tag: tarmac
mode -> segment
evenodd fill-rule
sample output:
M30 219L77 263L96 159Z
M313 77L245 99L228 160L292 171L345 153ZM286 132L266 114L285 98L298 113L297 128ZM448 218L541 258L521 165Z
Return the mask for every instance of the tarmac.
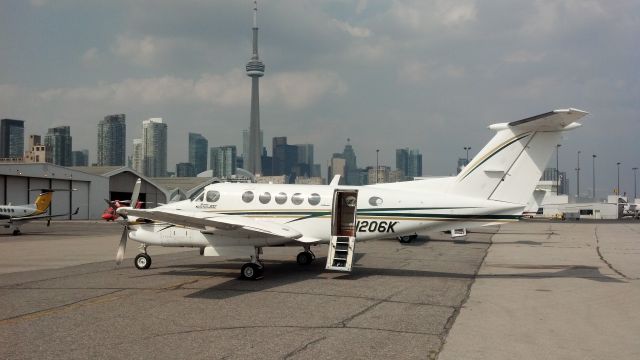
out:
M392 239L357 243L354 270L349 274L324 271L326 246L315 246L316 262L304 268L294 262L299 248L266 248L264 253L265 277L257 281L239 280L239 269L246 260L202 257L194 250L150 248L153 263L150 270L136 270L131 262L137 251L134 241L128 244L125 262L118 267L113 260L122 229L118 224L99 222L58 222L47 228L42 222L25 225L23 235L15 237L0 231L0 359L149 358L265 359L374 358L422 359L640 359L640 312L637 307L640 299L640 223L628 221L617 223L559 222L524 222L482 229L456 241L442 233L433 233L407 245Z

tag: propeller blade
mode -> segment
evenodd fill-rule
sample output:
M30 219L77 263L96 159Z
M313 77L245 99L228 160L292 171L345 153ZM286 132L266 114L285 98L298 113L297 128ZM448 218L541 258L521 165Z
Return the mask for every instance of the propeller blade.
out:
M130 206L135 206L135 205L137 202L139 196L141 184L141 180L142 179L138 178L134 186L134 188L131 199Z
M118 265L122 262L126 248L126 244L128 239L128 228L126 225L124 228L118 248L116 256L116 264L119 264Z

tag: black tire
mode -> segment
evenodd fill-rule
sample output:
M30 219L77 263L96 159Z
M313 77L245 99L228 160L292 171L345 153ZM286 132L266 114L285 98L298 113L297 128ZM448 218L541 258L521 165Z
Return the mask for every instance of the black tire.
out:
M20 230L16 230L18 229L14 230L13 229L12 235L15 236L19 235L21 234Z
M314 257L312 253L306 251L302 251L304 252L301 252L297 255L296 260L299 265L305 266L310 265L313 261Z
M241 278L247 280L256 280L262 277L263 269L262 267L254 263L247 263L242 266L241 271Z
M148 254L142 253L140 253L135 257L134 262L135 267L140 270L145 270L150 268L151 264L151 258Z

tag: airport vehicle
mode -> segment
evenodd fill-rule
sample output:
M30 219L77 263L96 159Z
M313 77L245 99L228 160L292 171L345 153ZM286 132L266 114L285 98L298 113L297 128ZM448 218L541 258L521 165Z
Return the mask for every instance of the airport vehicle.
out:
M640 204L637 203L637 199L635 199L633 203L627 201L623 198L618 198L618 202L620 209L620 218L628 217L632 217L634 219L640 219Z
M310 264L315 257L310 246L322 243L329 243L326 270L350 271L356 241L409 235L426 231L450 230L455 235L457 230L519 220L547 163L561 136L561 132L582 126L576 121L588 113L571 108L553 111L514 122L495 124L488 127L498 132L458 176L362 186L340 186L335 178L329 185L293 185L242 183L221 183L209 185L194 199L167 204L151 209L118 208L117 213L127 217L116 257L117 264L122 261L128 238L141 243L142 252L133 261L138 269L147 269L152 261L146 250L149 245L200 248L203 256L249 257L250 261L242 266L241 278L256 279L262 277L263 265L260 259L263 247L278 246L300 246L304 250L297 255L297 262L302 265ZM136 200L139 186L137 182L132 203Z
M53 215L49 214L45 214L49 208L52 200L53 191L69 191L69 189L33 189L30 191L40 191L40 193L35 200L34 204L18 205L13 205L9 204L5 205L0 205L0 221L5 228L10 228L12 231L12 235L21 235L20 226L27 222L39 219L47 219L47 226L49 226L52 218L57 217L67 216L71 213ZM79 208L76 208L74 215L78 213Z

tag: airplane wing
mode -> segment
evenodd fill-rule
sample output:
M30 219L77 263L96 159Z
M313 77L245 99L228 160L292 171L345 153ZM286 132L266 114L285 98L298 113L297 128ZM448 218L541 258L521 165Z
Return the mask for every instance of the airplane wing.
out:
M218 231L230 232L229 236L245 237L250 236L270 236L281 237L295 240L301 238L302 234L296 230L286 225L268 221L259 221L244 216L224 215L207 216L205 217L194 216L169 211L155 210L131 209L126 209L126 214L147 219L158 221L162 221L173 224L188 227L199 229L204 233L214 233Z
M30 221L40 219L50 219L56 217L61 217L70 215L76 215L79 211L79 207L72 213L59 214L51 215L45 214L29 216L21 217L13 217L9 219L9 223L16 223Z

